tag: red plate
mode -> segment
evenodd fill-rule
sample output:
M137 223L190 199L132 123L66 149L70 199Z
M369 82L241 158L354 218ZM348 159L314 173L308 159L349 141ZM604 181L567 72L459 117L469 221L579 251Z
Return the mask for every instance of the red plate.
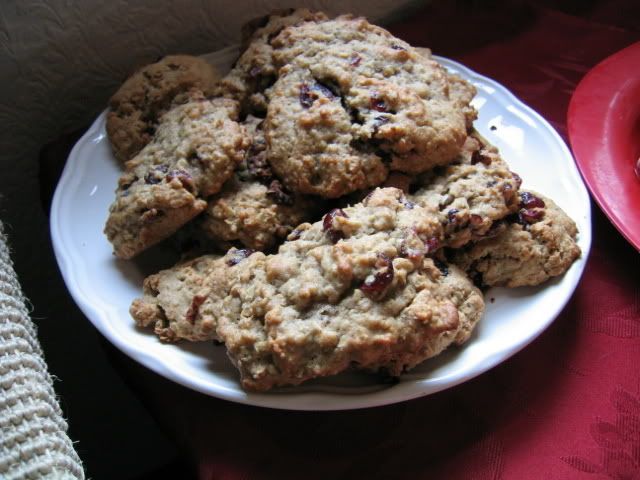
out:
M596 66L581 80L572 97L568 112L568 130L571 146L579 168L588 187L598 203L614 225L636 249L640 251L640 178L636 172L636 166L640 156L640 41L614 54Z

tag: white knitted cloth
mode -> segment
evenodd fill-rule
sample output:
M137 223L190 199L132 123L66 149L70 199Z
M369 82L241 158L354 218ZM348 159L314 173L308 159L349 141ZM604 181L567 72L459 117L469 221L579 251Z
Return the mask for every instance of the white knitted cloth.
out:
M25 305L25 301L12 264L4 230L0 221L0 478L4 480L29 479L85 479L81 462L66 432L67 426L58 403L36 334L36 330Z

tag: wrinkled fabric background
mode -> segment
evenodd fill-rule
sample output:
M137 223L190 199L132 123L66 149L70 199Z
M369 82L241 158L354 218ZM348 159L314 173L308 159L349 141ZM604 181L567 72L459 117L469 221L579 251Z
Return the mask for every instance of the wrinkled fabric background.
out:
M83 1L53 0L4 0L0 5L0 211L12 251L12 257L25 294L33 305L32 317L39 328L39 335L50 370L59 380L55 385L70 425L70 434L91 478L131 478L171 460L174 450L109 365L100 346L99 337L71 300L61 280L50 244L47 218L40 197L38 154L43 145L66 133L88 125L103 108L111 94L135 68L169 53L206 53L239 41L239 28L245 21L278 8L302 5L332 13L349 12L367 15L371 20L386 21L405 15L416 2L387 0L318 0L306 2L279 0L262 1L198 0ZM95 282L101 280L97 271Z

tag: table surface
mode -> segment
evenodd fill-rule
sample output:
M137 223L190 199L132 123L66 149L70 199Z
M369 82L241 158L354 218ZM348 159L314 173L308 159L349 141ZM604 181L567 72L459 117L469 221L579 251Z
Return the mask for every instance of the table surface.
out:
M583 278L570 302L549 329L523 351L487 373L458 387L420 399L379 408L342 412L285 412L229 403L190 391L153 373L110 348L111 362L169 436L176 440L202 479L323 478L572 479L640 479L640 378L636 362L640 362L640 257L593 205L593 246ZM591 2L578 15L562 13L558 9L514 3L508 8L461 8L440 2L424 9L410 19L390 26L391 32L417 46L429 46L436 54L452 58L510 88L519 98L543 115L566 139L566 111L573 89L585 73L605 57L640 39L640 7L631 2L618 1L613 3ZM63 141L45 152L44 159L64 159L69 146ZM44 181L43 198L49 198L52 182Z

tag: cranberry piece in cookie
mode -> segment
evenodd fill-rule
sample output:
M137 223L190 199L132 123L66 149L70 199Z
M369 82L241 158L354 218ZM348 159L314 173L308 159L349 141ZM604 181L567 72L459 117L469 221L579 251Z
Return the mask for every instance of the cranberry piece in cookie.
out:
M543 200L529 192L522 192L520 195L520 207L525 209L538 208L544 208L545 204Z
M323 228L329 237L332 243L337 243L340 239L344 238L343 232L334 228L333 223L334 218L337 216L347 217L347 214L341 209L337 208L332 210L324 216L323 221Z
M381 299L389 286L391 285L394 277L394 269L392 260L382 253L378 257L377 265L379 270L367 277L360 287L361 290L369 297L373 299Z
M236 265L256 252L251 249L233 249L228 252L227 257L226 264L231 267Z
M519 213L519 217L522 221L519 223L525 224L523 223L531 224L536 222L540 220L544 217L544 210L538 209L522 209Z

